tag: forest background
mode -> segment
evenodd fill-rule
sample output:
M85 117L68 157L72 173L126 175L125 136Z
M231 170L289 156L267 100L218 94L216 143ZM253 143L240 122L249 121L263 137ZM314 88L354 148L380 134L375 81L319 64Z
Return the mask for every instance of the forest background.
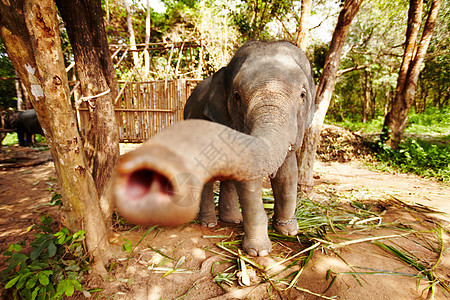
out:
M135 44L167 42L197 41L201 40L206 51L200 55L198 48L192 55L199 61L202 54L205 61L201 74L204 78L226 65L238 47L249 39L278 40L296 42L301 13L301 1L288 0L256 1L207 0L166 0L154 2L142 0L102 0L109 44ZM340 125L355 131L377 134L381 132L384 119L393 101L400 67L404 52L404 44L407 25L409 0L385 1L364 1L352 23L339 65L335 89L326 117L326 122ZM395 165L401 169L447 181L449 165L448 161L450 132L450 69L449 65L450 51L450 6L448 1L443 1L430 45L421 70L413 105L410 111L408 126L405 131L408 137L400 146L400 151L393 152L385 147L378 149L380 157L387 159L390 165ZM316 83L320 78L337 17L345 1L332 1L314 0L311 5L310 29L306 51L313 65ZM0 43L0 105L4 109L17 107L17 95L14 69L6 54L5 46ZM116 71L119 80L127 80L135 65L134 58L130 53ZM160 78L168 64L177 64L175 60L170 61L167 56L154 58L153 80ZM72 50L62 20L60 20L63 46L67 65L74 61ZM425 20L432 1L426 1L423 20ZM430 170L429 166L438 164L437 169ZM433 143L429 142L427 137L433 137Z

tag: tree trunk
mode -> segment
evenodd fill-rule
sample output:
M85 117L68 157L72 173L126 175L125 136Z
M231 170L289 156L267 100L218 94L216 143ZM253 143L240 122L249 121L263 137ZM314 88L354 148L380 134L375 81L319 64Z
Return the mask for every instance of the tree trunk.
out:
M296 44L301 50L306 51L307 43L308 39L309 25L309 20L311 13L311 6L312 0L302 0L301 3L301 14L299 23L299 27Z
M17 110L19 111L23 110L23 102L21 85L20 78L18 78L18 75L16 71L15 73L16 78L15 81L15 86L17 98Z
M130 46L130 48L132 51L134 66L139 69L139 65L140 65L138 52L133 50L137 50L136 46L135 35L132 23L132 18L130 5L128 1L129 0L123 0L126 11L127 19L127 26L129 34Z
M365 123L367 122L368 116L367 118L369 105L370 93L368 87L368 79L367 72L365 69L364 72L360 73L360 80L359 80L362 87L362 97L361 110L361 114L362 122ZM364 78L361 77L364 76Z
M27 90L38 117L40 123L45 133L53 159L61 188L64 212L63 223L73 232L83 229L86 231L86 241L87 247L94 257L94 270L98 272L106 272L104 267L110 255L110 246L106 237L106 227L104 222L99 222L102 216L92 175L87 170L86 159L69 98L69 89L60 40L59 26L54 2L50 0L35 1L31 0L25 0L8 3L0 2L1 35L6 47L8 55Z
M313 183L313 168L315 155L318 142L320 137L320 133L334 88L338 66L345 40L349 30L351 22L358 11L363 0L347 0L339 15L338 21L332 38L320 81L317 89L316 100L316 109L313 121L311 125L307 130L304 137L302 146L297 153L297 157L299 169L299 187L307 194L312 191Z
M109 222L113 213L112 183L114 169L119 156L119 139L114 110L114 102L118 92L118 85L111 59L104 26L100 2L95 0L74 0L70 1L56 0L61 16L65 22L69 38L74 54L77 72L80 82L81 92L84 99L94 98L87 100L89 112L91 127L87 135L84 139L84 144L89 164L89 169L94 178L105 222Z
M147 0L146 10L146 30L145 43L147 49L148 46L150 41L151 29L151 11L150 0ZM143 80L145 81L149 80L150 64L150 56L148 51L146 48L144 51L144 65Z
M385 117L383 128L380 139L394 149L397 149L401 140L408 121L408 114L414 100L417 82L419 77L421 67L430 42L441 3L441 0L433 0L427 20L423 30L422 37L419 43L417 42L422 20L423 0L410 0L410 5L408 17L408 25L406 35L405 51L401 67L400 68L396 91L391 109Z

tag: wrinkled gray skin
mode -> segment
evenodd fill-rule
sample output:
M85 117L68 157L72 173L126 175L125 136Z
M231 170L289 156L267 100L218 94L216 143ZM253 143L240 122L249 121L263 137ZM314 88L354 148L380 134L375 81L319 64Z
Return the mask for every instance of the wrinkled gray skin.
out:
M16 131L18 136L19 144L21 146L30 146L32 143L32 138L33 134L44 134L43 130L39 123L35 110L27 110L23 111L8 111L4 112L3 120L5 129L12 129Z
M203 119L219 123L244 133L272 143L288 139L290 145L286 156L281 157L279 170L270 176L275 199L274 228L285 235L295 235L299 229L294 217L296 205L298 171L295 151L300 147L305 130L312 121L314 110L315 88L310 62L304 53L297 47L287 42L260 42L255 41L244 44L237 52L228 65L198 84L186 104L184 112L184 119ZM265 256L272 250L267 230L268 221L261 199L262 177L255 180L238 182L234 181L222 181L220 186L219 209L219 217L222 221L238 223L243 221L245 234L243 241L243 248L249 254L255 256ZM213 181L206 183L202 193L200 208L200 221L205 226L211 227L217 224L213 199ZM269 153L275 157L283 155L278 153ZM242 214L239 209L238 201L240 201Z

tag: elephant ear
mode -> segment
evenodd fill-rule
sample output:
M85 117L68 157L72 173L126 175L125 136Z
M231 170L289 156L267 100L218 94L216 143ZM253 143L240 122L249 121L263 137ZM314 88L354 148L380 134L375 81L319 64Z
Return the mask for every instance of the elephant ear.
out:
M226 66L214 74L208 91L205 105L203 113L207 118L214 122L222 124L229 127L231 126L231 118L229 114L227 102L226 83Z
M316 86L314 78L313 69L311 62L303 51L298 48L295 48L295 53L293 56L298 66L302 70L306 77L308 82L307 91L307 95L310 105L307 109L310 110L308 114L303 116L306 118L306 128L310 126L313 120L314 115L316 107L315 101L316 95Z
M311 96L311 101L310 112L308 116L307 123L306 127L309 127L313 120L315 111L316 109L316 102L315 104L316 96L316 87L312 71L311 70L311 75L309 79L309 91L308 91L310 98Z

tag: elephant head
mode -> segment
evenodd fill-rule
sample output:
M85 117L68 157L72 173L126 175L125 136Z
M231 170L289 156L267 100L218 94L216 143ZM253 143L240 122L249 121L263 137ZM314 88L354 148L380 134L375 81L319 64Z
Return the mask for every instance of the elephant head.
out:
M195 97L191 97L186 104L184 114L185 119L197 118L210 120L254 136L259 132L267 132L267 130L276 130L280 127L292 125L296 130L289 129L290 139L295 140L295 145L300 144L305 128L311 123L314 113L315 85L309 60L303 52L295 46L287 42L262 42L252 41L245 44L241 47L227 66L221 69L212 76L200 83L201 88L194 90Z
M3 112L2 113L2 127L6 129L16 129L17 127L17 122L19 114L19 112L17 111L7 110Z
M246 181L276 173L288 154L300 147L305 130L312 121L314 110L315 86L309 61L304 53L298 47L286 42L248 42L239 49L229 64L199 84L185 106L185 119L194 118L205 120L188 120L166 129L138 149L128 154L119 162L117 182L115 186L116 203L120 213L135 223L146 224L177 225L193 220L199 211L200 194L205 183L212 179Z

